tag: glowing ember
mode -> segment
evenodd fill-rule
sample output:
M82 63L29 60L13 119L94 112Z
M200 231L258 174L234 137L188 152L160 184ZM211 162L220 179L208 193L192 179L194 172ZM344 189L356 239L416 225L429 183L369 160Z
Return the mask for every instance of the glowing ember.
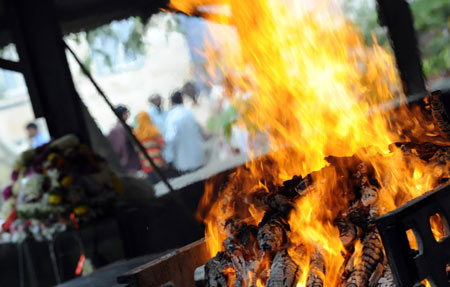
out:
M392 144L399 142L430 142L443 144L432 122L428 121L418 108L410 109L405 106L390 112L381 109L381 104L394 99L404 99L391 55L376 44L372 47L365 46L356 28L345 18L333 0L310 1L302 0L222 0L218 1L198 0L171 0L172 7L188 14L196 13L199 6L217 3L228 7L232 15L207 15L215 22L226 23L235 27L240 41L239 45L227 48L218 63L215 53L208 53L211 72L216 70L216 64L232 79L232 83L251 93L247 105L236 106L243 114L242 123L249 123L267 135L273 151L268 162L255 161L248 163L247 168L238 170L218 198L213 198L212 185L207 186L200 211L209 210L205 218L207 243L212 257L223 248L222 243L230 233L226 221L237 215L245 224L257 226L261 221L265 211L253 201L248 200L250 194L268 194L291 178L310 174L314 184L295 201L294 209L289 213L286 224L290 226L288 252L280 260L288 267L292 259L299 267L296 273L297 286L310 286L307 281L311 278L318 278L323 281L323 286L340 287L342 274L349 256L353 256L356 265L362 254L361 242L352 242L350 252L336 224L336 219L349 209L349 184L343 184L343 174L325 159L331 155L341 157L354 155L364 164L357 173L366 174L369 167L377 183L366 182L361 192L362 205L374 207L370 211L374 217L383 214L436 187L440 179L447 176L448 164L423 160L418 154L417 147L402 145L403 150ZM244 286L265 286L270 265L262 255L256 264L255 270L266 270L247 274ZM211 32L217 39L231 37L222 28ZM314 254L320 254L323 269L314 266ZM350 183L350 173L345 176ZM370 240L378 240L375 234Z

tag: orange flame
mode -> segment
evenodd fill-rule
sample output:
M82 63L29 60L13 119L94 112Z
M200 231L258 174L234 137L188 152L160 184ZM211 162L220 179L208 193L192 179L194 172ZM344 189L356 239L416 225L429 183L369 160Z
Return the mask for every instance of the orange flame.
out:
M373 47L365 46L357 29L344 17L335 0L222 0L215 2L208 0L171 0L172 8L194 15L201 5L217 3L228 7L232 15L209 14L209 20L229 24L237 30L232 33L211 25L213 38L223 39L232 38L233 33L237 31L240 43L224 47L221 57L207 53L209 71L216 71L217 65L237 85L251 94L244 105L235 106L242 114L241 120L265 134L270 141L272 165L268 169L258 159L248 164L246 169L240 169L218 197L213 199L212 184L208 185L202 206L209 210L205 218L207 243L212 256L222 249L221 243L227 236L223 222L231 216L239 215L245 222L258 225L264 212L245 199L258 190L271 191L266 183L279 184L295 175L307 175L315 170L315 188L299 199L288 221L291 227L290 241L292 245L303 245L307 256L292 256L301 268L299 286L306 286L311 256L315 250L319 250L325 262L324 286L339 286L345 250L333 221L339 212L346 209L342 194L335 194L337 178L334 168L326 168L325 156L350 156L354 154L374 167L380 186L377 199L378 215L383 214L432 189L448 168L428 163L416 157L409 157L390 144L400 141L407 141L411 138L438 142L434 125L425 119L417 108L401 107L394 112L387 112L382 104L395 100L404 101L392 56L375 42ZM237 198L248 205L239 206ZM243 100L235 96L235 104ZM257 280L259 286L263 286L261 280ZM255 158L259 155L254 151Z

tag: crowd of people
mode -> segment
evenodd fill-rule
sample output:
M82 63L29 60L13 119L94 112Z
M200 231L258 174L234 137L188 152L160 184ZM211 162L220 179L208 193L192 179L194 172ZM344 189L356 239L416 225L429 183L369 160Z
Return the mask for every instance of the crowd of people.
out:
M119 105L115 107L116 114L131 127L135 137L145 149L152 162L151 164L137 146L127 130L119 119L109 133L108 138L122 165L130 174L147 177L153 183L157 183L161 178L155 170L155 166L168 178L175 177L198 170L205 164L206 158L204 147L205 135L201 126L197 120L192 109L187 107L191 101L194 109L202 115L200 119L209 119L201 124L208 129L209 141L209 154L214 149L215 160L224 160L238 154L247 154L254 143L249 140L249 134L242 121L238 121L239 115L234 105L239 104L239 100L244 100L249 97L239 85L234 84L226 76L222 84L214 85L205 96L198 97L195 85L189 82L178 91L173 92L170 97L169 110L164 109L163 98L158 94L151 94L148 100L148 108L137 113L135 117L131 120L129 109L124 105ZM36 123L32 122L26 126L30 148L35 148L48 142L50 138L47 133L41 131ZM183 104L185 98L188 105Z
M192 97L187 88L173 93L170 98L171 108L167 111L163 109L162 97L158 94L154 94L149 97L149 105L148 110L139 112L131 125L135 136L143 146L153 162L168 178L177 176L192 172L202 167L205 161L203 145L204 138L202 130L192 111L183 105L183 96ZM156 173L153 166L141 152L136 147L125 127L118 121L116 125L110 132L108 137L122 164L131 173L144 172L152 183L156 183L161 179ZM127 107L119 104L116 108L116 113L127 123L130 119L130 113Z

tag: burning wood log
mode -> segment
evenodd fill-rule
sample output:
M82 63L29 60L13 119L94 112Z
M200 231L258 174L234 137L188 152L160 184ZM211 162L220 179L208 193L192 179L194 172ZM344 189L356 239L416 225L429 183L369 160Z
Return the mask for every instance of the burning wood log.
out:
M363 246L362 251L360 258L355 258L354 262L354 266L350 276L344 286L347 287L363 287L368 286L372 275L377 269L379 264L382 264L384 256L382 246L381 240L377 231L373 228L365 237L362 243Z
M298 200L310 192L315 192L322 182L314 182L331 173L336 179L329 192L340 199L338 212L333 213L334 218L333 223L339 230L340 239L348 254L344 256L346 260L342 269L343 275L340 287L382 287L394 286L392 274L384 258L383 247L378 233L372 222L377 215L379 190L382 185L378 181L374 168L371 164L361 160L356 156L352 157L326 157L330 165L303 177L296 176L279 186L274 186L266 182L256 187L243 197L240 188L245 186L234 182L232 190L234 200L243 202L232 204L240 208L251 206L263 212L264 216L257 226L249 224L238 216L229 217L224 224L228 237L223 243L225 250L209 261L205 268L208 286L255 286L257 279L266 286L296 286L302 266L298 266L286 249L291 247L289 217ZM419 143L396 143L405 156L446 166L450 160L450 147L433 143ZM311 257L307 278L307 287L321 287L324 283L326 265L319 252L315 252ZM249 215L244 214L242 218Z
M228 237L223 243L226 253L230 259L235 276L235 287L243 286L247 280L249 272L254 273L255 260L259 253L259 250L256 238L257 236L257 230L256 226L246 224L241 222L237 230L232 229L234 234ZM236 227L236 223L230 225Z
M345 218L340 218L335 221L335 225L338 227L340 234L340 239L343 245L348 249L352 246L353 246L356 240L362 236L363 232L362 228L354 224Z
M444 104L440 91L435 91L437 92L432 92L429 98L432 116L441 132L445 137L450 138L450 117Z
M258 208L267 211L276 211L280 213L284 217L288 215L293 208L292 202L294 199L294 195L290 198L283 194L279 193L269 193L265 191L257 191L251 194L249 201L253 204Z
M308 175L304 178L300 176L295 176L291 179L284 182L282 187L280 188L279 193L284 195L291 200L300 195L300 196L304 194L308 188L312 185L313 181L311 175Z
M388 264L386 262L383 267L383 269L384 271L382 276L378 282L377 287L395 287L393 275L391 270Z
M322 287L323 285L323 278L325 271L325 264L324 260L322 256L319 252L315 251L312 255L311 258L310 267L310 271L308 275L307 286L308 287Z
M440 145L433 143L427 142L418 144L413 142L397 142L389 147L392 152L394 147L395 146L401 149L403 153L407 154L411 154L418 157L423 160L428 162L437 152L446 153L450 152L450 146Z
M384 268L383 264L379 263L378 263L376 268L374 272L372 274L369 279L369 282L368 287L373 287L377 286L378 283L383 274Z
M446 165L450 160L450 148L446 149L441 149L437 150L434 154L430 159L430 162L434 162L440 165Z
M275 215L271 216L266 213L266 215L263 219L259 226L257 238L259 243L261 250L265 252L278 252L283 245L287 243L287 237L286 232L290 230L289 226L285 220L281 217Z
M229 287L229 278L235 277L230 257L224 252L218 252L216 256L210 259L205 266L206 282L206 287Z
M360 201L355 201L343 215L345 217L352 223L358 226L364 230L367 230L369 222L370 214L370 208L366 206Z
M277 253L273 261L270 271L270 275L266 283L266 287L295 287L299 279L300 268L289 255L287 249L283 249Z

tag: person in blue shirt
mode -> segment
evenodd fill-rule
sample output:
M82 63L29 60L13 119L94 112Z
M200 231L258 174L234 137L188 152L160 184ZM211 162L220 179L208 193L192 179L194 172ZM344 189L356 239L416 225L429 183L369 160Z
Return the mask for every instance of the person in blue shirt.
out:
M31 145L32 148L36 148L49 142L51 140L50 139L49 135L40 131L39 131L38 127L35 123L31 122L32 123L27 124L26 128Z
M165 132L165 126L166 122L167 112L162 109L162 100L160 95L158 94L154 94L149 97L150 108L149 106L148 113L151 120L151 121L156 127L162 136L164 136Z

